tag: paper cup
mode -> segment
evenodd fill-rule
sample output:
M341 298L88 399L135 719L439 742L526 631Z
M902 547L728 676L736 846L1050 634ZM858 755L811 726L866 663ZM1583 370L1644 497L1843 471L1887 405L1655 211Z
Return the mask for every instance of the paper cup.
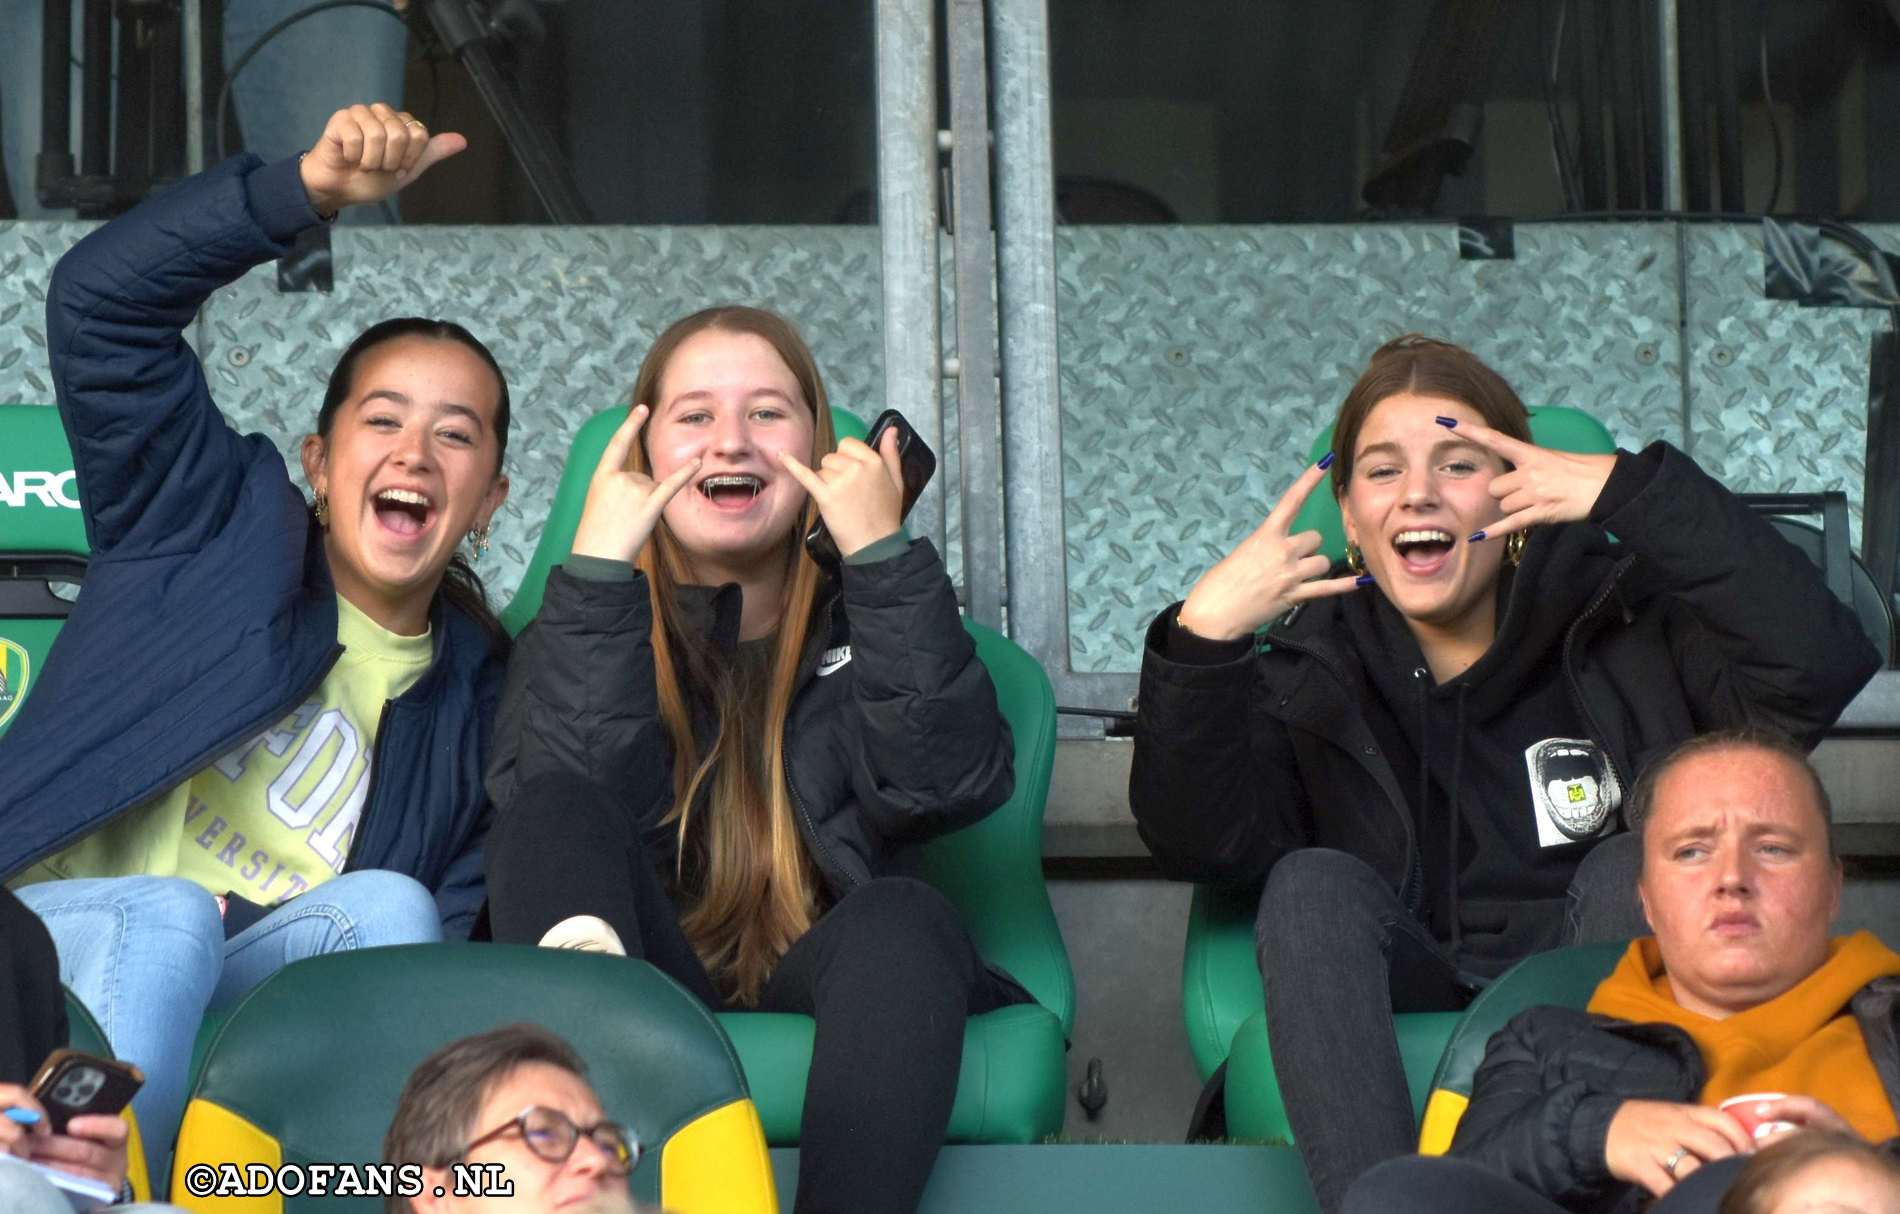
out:
M1798 1128L1797 1124L1784 1120L1765 1120L1756 1112L1756 1105L1762 1102L1782 1099L1787 1094L1776 1092L1763 1092L1739 1095L1721 1102L1719 1107L1733 1118L1758 1142Z

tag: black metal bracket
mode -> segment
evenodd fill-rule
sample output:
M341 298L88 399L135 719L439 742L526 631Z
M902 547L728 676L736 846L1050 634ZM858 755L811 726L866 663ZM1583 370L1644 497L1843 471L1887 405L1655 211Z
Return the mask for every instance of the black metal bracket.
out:
M537 34L542 27L532 8L515 0L504 0L493 7L474 0L424 0L424 10L440 41L463 66L501 130L505 140L551 222L558 224L584 224L592 222L591 212L583 200L568 163L529 114L493 59L492 43Z

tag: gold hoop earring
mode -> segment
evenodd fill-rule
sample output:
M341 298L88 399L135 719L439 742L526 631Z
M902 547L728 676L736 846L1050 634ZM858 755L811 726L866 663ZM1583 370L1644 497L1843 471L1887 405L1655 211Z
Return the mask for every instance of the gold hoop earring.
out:
M1518 531L1508 537L1506 547L1506 558L1514 566L1520 564L1528 539L1528 531Z
M322 529L327 530L329 523L329 506L326 494L320 492L315 495L312 510L317 525Z
M485 523L480 526L469 531L468 536L472 554L472 560L479 561L489 551L492 532L492 523Z
M1345 562L1349 570L1357 575L1363 575L1365 571L1362 552L1356 544L1348 542L1345 547Z

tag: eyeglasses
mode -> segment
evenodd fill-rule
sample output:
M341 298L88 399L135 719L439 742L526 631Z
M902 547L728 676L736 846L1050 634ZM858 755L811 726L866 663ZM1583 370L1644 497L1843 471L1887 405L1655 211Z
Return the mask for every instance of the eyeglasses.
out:
M635 1167L642 1153L639 1144L622 1125L604 1120L587 1127L581 1127L565 1114L555 1109L530 1105L504 1124L470 1141L461 1153L464 1158L476 1148L518 1130L528 1150L543 1160L558 1164L566 1162L571 1156L580 1138L584 1135L606 1156L608 1171L625 1176Z

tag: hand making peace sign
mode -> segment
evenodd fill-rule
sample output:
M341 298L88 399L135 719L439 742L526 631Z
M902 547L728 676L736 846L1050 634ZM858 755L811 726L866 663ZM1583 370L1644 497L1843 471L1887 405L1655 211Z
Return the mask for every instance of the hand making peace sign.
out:
M1457 433L1500 456L1515 467L1490 481L1489 491L1499 502L1505 517L1471 537L1473 542L1504 536L1537 525L1587 520L1616 463L1614 454L1579 454L1540 447L1514 438L1476 422L1439 419Z

